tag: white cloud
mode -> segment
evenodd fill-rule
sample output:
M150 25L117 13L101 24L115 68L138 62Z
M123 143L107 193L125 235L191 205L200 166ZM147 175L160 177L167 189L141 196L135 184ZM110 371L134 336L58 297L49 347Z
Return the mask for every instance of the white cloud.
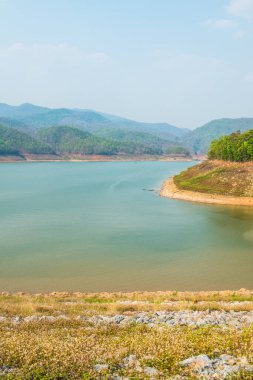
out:
M247 32L243 31L244 30L240 30L234 33L234 38L237 40L239 40L245 37L246 35L247 37Z
M230 2L227 7L228 12L233 15L236 16L240 16L246 18L252 18L253 16L253 0L230 0Z
M21 57L25 58L31 55L35 58L37 55L46 57L50 60L50 59L54 58L53 61L60 59L64 57L69 62L75 63L88 62L105 62L108 57L105 53L101 52L94 52L88 53L76 46L70 45L65 43L53 44L41 44L35 43L31 45L25 45L21 42L17 42L5 48L0 49L0 55L7 55L11 52L20 52Z
M253 82L253 72L251 72L247 74L244 79L248 82Z
M216 20L210 19L206 21L205 24L215 29L229 29L236 28L238 25L238 23L233 20L227 19L220 19Z

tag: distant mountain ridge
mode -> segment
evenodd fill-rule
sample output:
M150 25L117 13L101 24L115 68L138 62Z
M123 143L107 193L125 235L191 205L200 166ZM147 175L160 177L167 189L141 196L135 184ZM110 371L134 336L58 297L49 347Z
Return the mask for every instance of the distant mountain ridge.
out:
M89 132L93 137L97 137L96 143L105 139L107 144L114 146L113 151L120 151L123 146L123 151L132 152L138 151L143 152L149 151L152 154L169 154L173 152L185 152L189 151L195 155L206 155L209 147L212 140L239 130L243 132L253 128L253 118L245 118L231 119L227 118L214 120L193 130L185 128L181 128L165 123L148 123L136 121L109 114L88 109L48 108L26 103L19 106L12 106L4 103L0 103L0 125L6 126L28 134L35 139L39 139L44 134L40 131L46 129L53 127L59 127L66 126L79 129L84 132ZM118 144L119 149L115 149Z
M246 132L248 130L253 129L253 118L239 118L237 119L226 118L214 120L198 128L189 132L184 138L184 144L192 153L199 154L206 154L209 148L212 141L224 135L230 134L239 130L242 132Z
M27 103L17 106L11 106L0 102L0 117L9 118L24 123L28 128L37 129L60 125L67 125L85 130L94 133L99 133L101 128L127 130L151 133L158 137L171 140L175 140L185 135L189 130L181 128L165 123L149 123L139 122L104 113L86 109L75 109L61 108L53 109L37 106Z

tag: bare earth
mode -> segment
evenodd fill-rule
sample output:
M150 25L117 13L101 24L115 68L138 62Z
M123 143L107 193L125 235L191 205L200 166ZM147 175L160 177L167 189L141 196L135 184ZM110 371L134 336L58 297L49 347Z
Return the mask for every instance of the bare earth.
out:
M212 204L231 205L253 206L253 197L239 197L223 195L203 193L195 191L182 190L177 188L172 177L164 182L160 192L160 196L181 200L195 202Z

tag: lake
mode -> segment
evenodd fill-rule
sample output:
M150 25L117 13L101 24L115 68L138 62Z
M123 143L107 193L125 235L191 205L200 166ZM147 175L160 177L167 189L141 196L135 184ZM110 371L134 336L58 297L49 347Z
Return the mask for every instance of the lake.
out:
M162 198L157 195L164 179L196 163L182 162L130 162L80 163L60 163L13 163L0 165L0 290L41 292L52 291L123 291L146 290L204 290L253 288L253 209L240 207L204 205Z

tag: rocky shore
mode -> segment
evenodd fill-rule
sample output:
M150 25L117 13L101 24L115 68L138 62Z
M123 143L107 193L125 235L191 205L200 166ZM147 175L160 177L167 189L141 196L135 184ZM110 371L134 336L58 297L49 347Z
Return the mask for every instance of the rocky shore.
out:
M96 314L92 316L86 315L79 315L72 317L62 314L57 316L53 315L45 315L13 316L10 317L0 316L0 323L8 323L15 324L35 322L42 322L71 321L82 321L80 322L96 325L119 325L123 326L133 324L141 324L153 328L161 327L184 326L198 327L203 326L220 326L224 327L228 326L232 326L239 329L253 324L253 310L249 311L236 311L232 310L228 311L220 310L213 310L208 309L201 311L184 310L176 311L167 311L145 312L132 313L132 315L122 314L108 315Z
M162 311L158 311L154 313L146 312L136 313L130 316L121 314L111 315L95 315L90 317L86 315L80 315L71 318L65 315L54 316L52 315L32 315L24 317L20 316L4 317L0 315L0 326L6 326L9 330L11 325L15 328L15 326L22 325L26 328L42 323L44 326L64 322L66 327L66 323L70 323L77 322L83 324L84 328L88 329L116 327L119 329L129 326L145 326L152 330L157 328L160 333L162 330L168 334L174 331L170 329L186 327L197 329L210 326L225 329L231 327L238 330L249 328L253 325L253 311L240 311L242 312L230 311L227 312L207 309L203 311L194 311L184 310L172 312ZM206 353L188 357L178 362L177 367L181 368L180 373L174 376L169 376L160 369L155 366L147 365L143 364L143 358L133 354L126 356L116 365L104 360L98 361L90 370L95 374L87 378L98 379L124 380L139 379L158 379L185 380L191 378L206 380L213 379L222 380L235 378L238 379L247 379L253 377L253 366L245 356L235 356L228 354L222 354L217 350L213 357L209 357ZM0 378L7 378L18 373L16 367L5 364L0 367ZM121 372L129 374L122 377Z

